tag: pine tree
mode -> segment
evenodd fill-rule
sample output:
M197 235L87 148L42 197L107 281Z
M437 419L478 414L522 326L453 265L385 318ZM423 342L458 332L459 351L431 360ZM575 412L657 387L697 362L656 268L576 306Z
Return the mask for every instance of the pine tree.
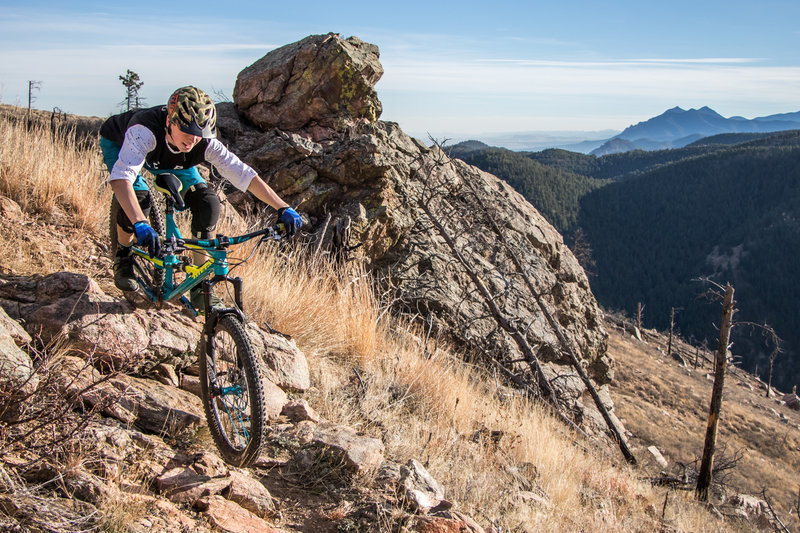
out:
M140 108L143 101L139 96L138 92L143 84L138 74L129 69L128 68L126 75L122 76L122 74L119 78L126 90L126 97L121 104L126 107L126 111Z

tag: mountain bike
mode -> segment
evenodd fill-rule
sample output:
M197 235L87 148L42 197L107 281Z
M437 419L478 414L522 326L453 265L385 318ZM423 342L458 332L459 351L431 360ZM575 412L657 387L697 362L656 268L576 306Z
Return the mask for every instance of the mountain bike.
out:
M235 466L244 467L253 463L261 451L266 423L265 393L263 388L261 364L246 333L242 297L243 279L229 276L228 247L257 238L266 241L281 241L285 235L285 227L280 224L235 237L218 235L213 239L183 239L174 219L175 206L183 208L180 180L172 174L159 174L154 181L155 189L164 194L164 216L160 212L160 206L154 200L149 217L155 231L163 230L162 257L152 257L143 249L132 247L135 257L134 268L139 286L136 297L158 307L169 301L179 301L188 312L198 315L185 293L200 284L203 295L203 312L205 319L199 361L202 399L210 432L216 445L224 459ZM211 306L211 296L214 285L222 281L234 287L233 307ZM116 253L116 212L120 204L111 202L112 256ZM184 252L199 252L209 257L204 264L196 266ZM125 295L133 303L131 295Z

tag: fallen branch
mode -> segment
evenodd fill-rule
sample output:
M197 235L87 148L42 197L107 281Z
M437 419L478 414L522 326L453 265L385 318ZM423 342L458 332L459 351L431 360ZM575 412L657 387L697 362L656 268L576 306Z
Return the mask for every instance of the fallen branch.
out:
M418 204L437 230L480 293L484 301L498 325L512 337L529 363L534 367L537 378L538 384L560 418L566 418L558 402L557 397L545 376L537 357L526 339L505 315L501 312L488 289L475 271L458 249L452 237L436 216L432 212L429 206L420 198Z
M762 489L762 497L768 508L772 516L773 520L773 526L777 532L782 533L791 533L791 531L784 525L780 519L772 506L770 501L766 494L766 489Z
M498 225L492 217L487 217L489 223L497 238L503 245L525 283L527 287L558 339L562 347L570 359L572 365L589 391L598 410L603 417L612 435L616 441L625 459L631 464L636 464L637 460L628 446L626 441L603 404L596 389L584 369L559 325L547 308L516 253L512 249ZM464 180L472 190L475 198L484 211L488 210L480 196L476 193L470 180Z

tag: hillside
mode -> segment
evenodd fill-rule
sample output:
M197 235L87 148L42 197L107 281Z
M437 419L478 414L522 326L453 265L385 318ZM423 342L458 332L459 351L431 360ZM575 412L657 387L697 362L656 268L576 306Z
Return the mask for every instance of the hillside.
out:
M696 471L702 451L713 377L713 354L674 338L673 347L678 357L666 357L668 335L651 330L644 330L639 341L630 322L611 318L608 323L611 331L610 350L618 364L617 377L613 388L619 412L631 434L631 439L641 450L654 445L667 461L667 465L655 466L676 480ZM800 412L787 406L780 393L767 396L765 383L734 367L726 379L721 429L717 444L721 453L717 463L733 462L725 475L726 483L739 487L749 494L760 494L765 488L769 498L789 504L797 502L800 473Z
M235 474L222 467L201 424L196 431L177 435L116 425L112 416L95 414L86 430L77 432L62 443L39 440L35 450L14 431L0 433L2 526L10 530L73 532L76 524L120 533L161 530L234 531L234 515L244 525L255 518L236 509L217 496L191 506L183 491L170 495L163 474L186 461L208 490L221 490L231 478L256 480L268 493L268 505L260 511L275 531L333 532L338 531L439 531L425 527L468 527L459 531L599 530L628 531L754 531L727 506L718 507L728 517L724 523L692 504L691 492L666 492L642 480L659 477L662 467L649 460L646 446L657 445L670 461L689 461L700 452L696 440L686 440L683 435L702 432L708 385L701 370L688 382L685 371L664 360L656 349L664 341L648 331L646 345L617 332L617 322L608 322L611 353L617 361L613 392L641 465L637 469L621 466L618 457L571 433L497 384L496 378L457 362L459 357L441 345L420 353L420 338L406 325L392 321L366 298L347 299L335 274L315 268L312 275L300 265L265 259L248 271L248 283L263 283L269 297L248 292L248 306L264 307L273 324L290 333L309 358L312 387L300 396L330 424L346 424L383 440L388 464L419 458L446 490L447 500L456 504L459 514L410 512L383 483L353 483L329 470L311 470L292 459L300 426L284 418L274 422L270 432L270 455L254 468ZM69 185L78 196L66 196L59 175L52 176L62 188L16 187L0 179L0 203L4 217L18 229L0 237L0 286L8 298L9 281L31 283L55 271L85 273L121 305L126 305L113 289L104 236L106 191L98 198L95 193L99 174L93 152L48 146L46 136L26 150L18 137L0 121L0 135L15 151L0 153L14 173L2 175L17 180L22 167L35 179L43 179L30 163L51 167L39 154L47 152L63 162L61 173L89 176L85 188ZM766 488L772 503L791 526L792 488L799 482L785 465L797 466L797 414L763 400L764 412L750 409L759 392L741 398L734 388L727 396L724 413L744 413L748 423L729 425L724 414L721 443L731 446L729 436L746 437L747 458L738 465L726 489L729 494ZM781 434L785 454L749 455L771 447L778 418L769 409L778 409L791 422ZM285 314L287 289L304 286L303 315L274 322ZM99 432L111 443L139 442L120 455L120 449L101 447L102 463L83 443ZM695 421L686 417L687 387L693 387ZM42 491L39 485L56 474L65 487ZM153 389L165 386L150 376L138 376ZM58 418L60 427L70 429L73 415ZM38 354L44 361L61 356L46 349ZM679 431L670 433L667 421L680 421ZM352 274L344 273L344 285L353 288ZM141 442L151 449L141 462ZM184 379L192 377L190 369L177 369ZM303 316L318 317L311 329ZM54 195L35 198L34 189ZM692 348L679 346L685 358ZM128 309L121 316L140 312Z
M36 531L104 530L109 531L419 531L746 531L777 522L764 503L748 510L733 500L740 488L715 484L710 508L696 503L690 489L678 497L653 480L661 475L645 461L646 450L629 448L613 408L614 361L609 358L609 328L576 259L555 229L507 183L406 136L396 124L378 121L381 106L373 87L382 72L375 45L332 34L312 36L272 52L239 73L233 103L218 105L220 138L254 165L307 219L302 235L294 241L238 250L231 266L245 281L246 334L260 355L266 376L259 384L269 393L267 448L252 468L236 468L223 462L211 440L198 393L198 354L202 323L168 303L159 307L132 305L111 284L106 214L110 198L94 143L77 142L70 132L0 120L0 210L10 228L0 236L0 456L0 527ZM219 232L235 234L268 224L273 215L210 176L225 205ZM774 500L779 513L791 521L792 502ZM314 93L317 105L310 110L299 95ZM282 77L295 81L285 88L265 81Z
M201 418L195 416L185 432L136 417L123 424L116 419L127 416L114 405L131 405L127 390L161 392L184 398L179 410L190 413L191 367L168 364L178 381L163 380L159 373L125 372L105 378L125 386L107 401L98 403L97 384L89 384L84 404L62 391L43 372L41 392L28 400L30 412L60 404L57 419L4 420L0 434L2 528L14 530L66 532L76 527L131 532L159 530L238 531L236 524L258 523L279 532L396 531L403 527L422 532L431 527L467 527L471 532L541 528L564 531L605 527L645 531L667 520L676 531L720 530L716 520L689 501L674 502L663 516L655 512L662 495L592 441L582 442L533 404L496 383L495 377L463 363L438 340L422 351L414 328L382 311L364 290L370 287L357 272L304 267L301 255L291 260L267 255L237 272L265 290L248 292L247 303L256 324L266 320L291 335L308 358L312 388L293 398L305 400L323 423L319 428L358 428L360 437L384 442L387 467L418 458L446 490L448 502L435 514L408 507L392 487L393 474L374 482L328 467L324 454L309 465L301 431L314 431L315 422L274 419L269 431L270 455L253 468L239 471L224 466L216 455ZM70 335L76 340L99 320L105 332L123 331L115 321L132 319L141 325L171 317L172 310L133 310L113 288L104 227L108 190L95 194L103 178L94 150L48 141L47 129L21 133L0 120L3 169L0 193L3 217L17 229L0 237L0 302L12 312L29 305L74 306L87 295L77 286L79 300L58 301L69 292L65 279L91 279L89 295L106 309ZM67 360L67 337L56 342L29 346L45 370ZM37 297L24 292L44 280L63 280ZM174 341L160 335L157 342L181 357L192 357ZM88 347L88 352L113 350L120 342L113 332L108 345ZM212 496L200 497L179 483L197 483ZM68 174L87 177L80 183L61 179ZM60 312L30 316L64 319ZM232 480L251 488L231 490ZM142 402L150 414L160 409ZM303 314L288 312L298 304ZM81 306L79 317L93 309ZM173 325L187 323L174 315ZM63 163L52 172L54 158Z
M542 165L520 154L503 149L493 148L484 148L463 153L458 158L471 165L474 165L489 173L500 176L517 191L527 198L536 198L535 205L544 216L551 223L563 234L567 234L577 224L579 201L583 196L604 184L601 180L596 180L570 172Z
M538 152L516 152L502 148L488 146L477 141L467 141L448 147L448 154L500 177L526 198L564 235L570 237L577 227L581 199L587 194L611 182L631 178L658 167L725 148L725 143L717 141L673 150L649 151L638 150L599 156L582 154L559 149L549 149Z
M646 321L662 329L668 324L671 306L679 309L675 322L686 338L713 339L711 327L717 315L715 307L699 297L708 287L696 281L706 276L719 282L729 281L736 287L740 321L771 324L783 341L784 354L777 359L776 384L787 390L800 380L800 365L796 362L800 343L795 326L799 318L794 303L798 285L795 273L799 233L795 221L800 192L800 152L798 132L790 132L658 166L632 179L617 182L583 197L580 223L594 251L597 276L592 283L593 290L605 307L633 312L640 301L646 306ZM750 331L742 327L735 336L736 353L742 356L744 367L753 372L758 367L763 377L767 364L764 357L772 349Z

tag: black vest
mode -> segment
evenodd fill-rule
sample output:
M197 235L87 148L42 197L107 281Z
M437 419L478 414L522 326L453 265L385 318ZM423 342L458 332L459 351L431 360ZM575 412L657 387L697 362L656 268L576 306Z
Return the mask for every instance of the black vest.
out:
M124 141L125 133L130 126L137 125L143 125L154 134L156 141L156 147L146 155L145 164L157 170L185 169L193 167L205 161L205 152L208 145L208 139L202 139L187 153L173 153L168 147L166 141L166 124L167 110L166 106L158 106L147 109L133 110L109 117L100 128L100 135L112 141L121 147Z

